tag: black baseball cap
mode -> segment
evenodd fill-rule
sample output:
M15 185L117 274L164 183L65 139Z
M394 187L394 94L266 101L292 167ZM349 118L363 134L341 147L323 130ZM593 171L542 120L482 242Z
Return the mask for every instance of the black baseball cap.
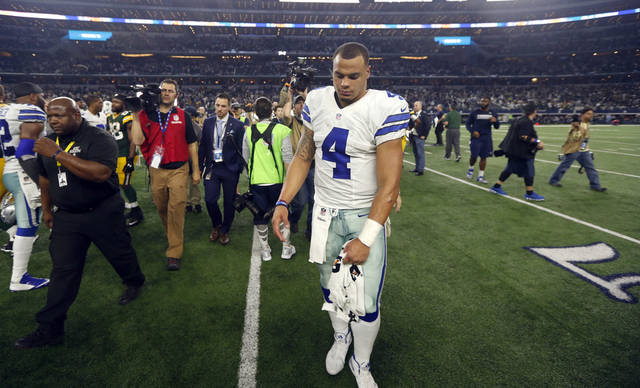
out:
M33 83L29 82L24 82L15 86L14 91L15 97L17 98L21 97L26 96L32 93L37 93L35 94L43 93L43 90L37 85Z

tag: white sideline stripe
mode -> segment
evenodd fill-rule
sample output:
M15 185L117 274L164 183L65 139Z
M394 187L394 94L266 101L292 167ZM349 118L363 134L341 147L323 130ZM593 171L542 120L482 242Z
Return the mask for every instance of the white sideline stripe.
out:
M640 245L640 240L636 239L614 231L564 214L521 199L506 195L504 197L517 202L537 209L562 218L588 227L617 237L631 242ZM461 179L452 176L430 168L425 167L426 170L435 174L439 175L484 191L490 192L489 188L482 187ZM403 161L407 163L415 166L415 163L405 160Z
M260 287L261 257L254 256L252 255L249 275L249 279L246 296L246 305L243 334L242 339L242 346L240 354L240 363L238 373L238 388L254 388L257 384L256 378L257 368L258 346L259 313L260 299Z

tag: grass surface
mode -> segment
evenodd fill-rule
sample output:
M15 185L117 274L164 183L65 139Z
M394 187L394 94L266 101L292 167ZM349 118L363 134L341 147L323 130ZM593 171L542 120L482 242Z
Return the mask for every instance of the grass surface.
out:
M582 266L601 276L640 271L639 245L432 173L417 177L407 171L414 167L406 163L401 186L404 207L392 217L393 229L389 244L389 264L383 297L382 326L371 361L375 378L381 387L470 386L635 386L640 379L640 305L615 302L591 284L523 249L527 246L569 246L604 241L621 253L617 261ZM247 211L237 216L227 248L207 241L210 228L207 214L187 214L183 268L174 274L165 271L164 252L167 244L140 169L135 180L146 219L131 231L147 283L138 301L123 307L115 303L123 288L111 267L95 248L90 249L80 294L68 314L66 344L58 347L18 352L11 347L15 339L35 329L34 315L45 303L46 289L23 293L0 292L0 387L49 386L236 386L243 325L252 226ZM291 262L279 260L280 246L272 237L274 261L262 264L258 387L354 387L355 383L348 369L333 377L324 372L324 358L332 340L328 317L320 309L322 302L316 267L306 262L308 245L301 232L292 238L299 252ZM572 167L563 180L563 188L553 188L546 183L556 167L556 156L566 134L566 127L543 127L538 131L548 147L537 156L535 190L548 199L540 205L640 240L640 178L600 172L601 183L610 190L600 194L589 190L587 178ZM593 127L591 144L597 169L640 176L640 127ZM442 160L443 148L427 147L427 167L462 179L467 168L468 148L461 163ZM40 277L51 270L46 229L41 228L29 272ZM493 183L506 163L506 158L493 158L488 161L486 179ZM512 176L503 188L520 199L524 193L522 179ZM11 267L10 256L3 254L0 270L8 284ZM497 145L506 131L496 131L494 141ZM629 290L639 296L640 287ZM405 159L412 161L409 148Z

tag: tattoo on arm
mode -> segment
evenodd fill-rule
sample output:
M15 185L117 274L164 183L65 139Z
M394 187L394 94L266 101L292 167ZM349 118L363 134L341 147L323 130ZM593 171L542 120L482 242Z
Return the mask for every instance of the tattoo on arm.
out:
M316 149L315 143L313 138L314 132L306 127L303 134L300 140L297 148L296 157L297 157L305 161L311 162L314 158Z

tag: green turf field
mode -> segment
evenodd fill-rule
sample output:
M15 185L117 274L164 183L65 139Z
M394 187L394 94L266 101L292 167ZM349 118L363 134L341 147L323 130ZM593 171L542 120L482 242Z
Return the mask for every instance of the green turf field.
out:
M530 252L522 247L561 247L606 242L620 254L616 261L581 266L599 277L640 271L640 126L594 126L591 141L605 194L589 191L587 178L573 168L564 176L562 189L546 184L556 166L558 153L568 127L541 127L538 131L547 148L537 156L535 190L548 199L538 205L575 219L568 219L479 189L488 187L464 180L469 148L463 147L463 162L444 161L442 147L426 147L428 172L420 178L409 173L413 159L408 147L401 186L403 205L399 213L392 215L392 235L389 241L389 263L383 299L382 326L371 361L373 373L380 387L509 386L637 386L640 379L640 304L617 302L592 284ZM229 247L208 242L210 227L207 214L187 214L183 268L177 273L167 273L164 258L165 240L140 168L135 178L146 220L131 232L147 282L140 299L125 307L115 303L123 288L113 270L95 247L90 250L78 299L69 311L64 346L20 352L11 348L15 339L35 329L34 315L45 303L46 289L17 294L0 291L0 387L69 386L86 387L123 386L237 387L250 259L251 217L246 211L236 218ZM292 238L299 252L290 263L279 259L280 247L272 237L274 260L261 266L257 387L355 387L355 382L348 368L337 376L327 376L323 362L332 339L328 316L320 310L322 302L316 267L306 262L308 243L301 232ZM48 231L41 229L29 269L37 277L49 273L51 266L47 248ZM486 177L492 184L506 164L506 158L492 158L488 163ZM522 179L512 176L503 188L517 199L524 194ZM7 288L11 267L10 256L2 253L0 270ZM493 136L497 145L506 132L506 125ZM640 297L640 287L630 287L627 291ZM463 129L462 142L466 147L468 135ZM601 228L623 235L617 237Z

